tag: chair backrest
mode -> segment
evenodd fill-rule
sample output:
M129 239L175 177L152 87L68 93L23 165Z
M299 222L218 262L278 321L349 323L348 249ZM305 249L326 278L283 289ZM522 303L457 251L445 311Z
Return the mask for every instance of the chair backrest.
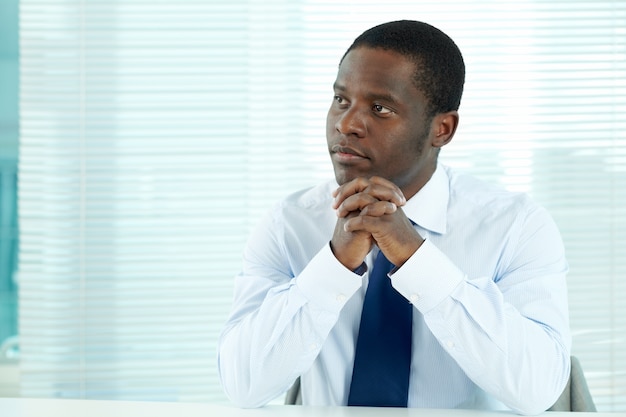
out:
M546 411L563 411L586 412L596 412L597 410L587 384L580 362L576 357L571 356L571 366L570 377L564 391L552 407ZM300 378L298 378L287 392L285 399L285 404L290 405L302 405L302 399L300 385Z
M584 412L596 412L597 410L586 381L580 362L576 357L571 356L571 366L570 377L564 391L555 403L548 411L561 411Z
M300 387L300 378L297 378L291 388L287 391L285 399L285 405L302 405L302 399Z

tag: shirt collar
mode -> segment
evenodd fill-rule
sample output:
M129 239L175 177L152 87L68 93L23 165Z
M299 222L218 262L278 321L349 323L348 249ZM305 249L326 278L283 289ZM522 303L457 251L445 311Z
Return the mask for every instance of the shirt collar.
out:
M425 229L440 234L446 233L447 219L447 209L449 198L449 179L445 169L441 164L437 164L436 169L429 181L410 199L407 202L403 209L406 215L415 223Z

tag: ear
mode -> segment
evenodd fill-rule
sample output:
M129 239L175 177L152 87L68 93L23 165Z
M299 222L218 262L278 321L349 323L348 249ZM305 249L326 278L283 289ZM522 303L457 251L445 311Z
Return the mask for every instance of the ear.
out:
M459 123L459 115L457 111L453 110L445 113L441 113L434 116L432 123L432 129L433 135L432 146L435 147L440 148L449 143L452 139Z

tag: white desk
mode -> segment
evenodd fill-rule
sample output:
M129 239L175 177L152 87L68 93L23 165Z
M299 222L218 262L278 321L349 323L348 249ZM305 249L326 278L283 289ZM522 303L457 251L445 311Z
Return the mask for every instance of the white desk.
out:
M173 403L83 400L16 398L0 398L0 417L171 417L320 417L378 417L382 416L397 417L426 417L481 417L510 416L513 414L488 411L464 410L403 409L395 408L327 407L279 406L269 406L257 409L239 409L234 407L196 403ZM575 413L574 417L612 417L626 414L626 413ZM571 413L551 412L543 416L556 417L572 416Z

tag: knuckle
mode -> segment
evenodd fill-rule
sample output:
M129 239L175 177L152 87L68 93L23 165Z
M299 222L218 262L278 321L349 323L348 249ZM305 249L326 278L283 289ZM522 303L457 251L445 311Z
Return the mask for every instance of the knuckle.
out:
M355 185L358 189L362 189L366 188L369 184L369 180L363 177L359 177L355 179Z

